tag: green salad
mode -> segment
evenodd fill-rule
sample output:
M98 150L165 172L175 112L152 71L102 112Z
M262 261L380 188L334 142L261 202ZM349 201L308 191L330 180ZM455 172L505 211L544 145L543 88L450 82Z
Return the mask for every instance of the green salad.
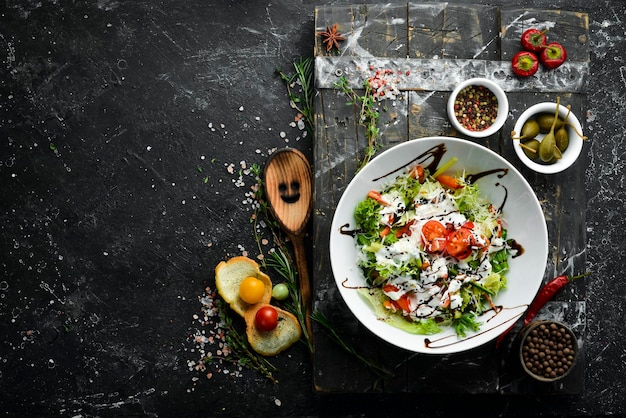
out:
M510 244L501 211L483 197L477 185L466 181L465 175L453 176L436 172L434 177L419 165L408 169L380 190L373 190L356 206L354 214L357 224L355 236L358 256L357 263L365 275L368 285L358 291L370 302L378 318L411 333L420 334L437 334L444 327L454 327L458 336L465 337L467 331L477 331L480 325L476 318L486 311L497 309L493 301L499 291L506 287L506 275L509 257L517 252Z

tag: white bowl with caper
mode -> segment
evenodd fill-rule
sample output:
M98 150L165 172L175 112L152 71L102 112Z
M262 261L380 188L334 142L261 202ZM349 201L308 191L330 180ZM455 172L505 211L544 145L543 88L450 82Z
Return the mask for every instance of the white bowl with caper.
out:
M547 174L559 173L570 167L578 158L582 150L583 142L587 138L583 136L582 127L578 119L568 106L561 104L559 98L558 103L550 102L544 102L533 105L521 114L517 121L511 134L515 151L520 160L528 167L537 172ZM554 131L550 131L554 121ZM558 118L555 123L555 114Z

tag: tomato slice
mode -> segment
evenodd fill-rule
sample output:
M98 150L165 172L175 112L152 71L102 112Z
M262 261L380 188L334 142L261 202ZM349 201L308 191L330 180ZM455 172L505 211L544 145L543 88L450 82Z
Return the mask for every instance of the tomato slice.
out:
M410 237L412 233L410 227L416 222L413 220L411 220L398 230L396 231L395 235L397 238L401 238L405 235Z
M403 295L397 300L395 302L400 308L401 309L406 312L410 312L410 304L409 299L407 294Z
M446 252L450 255L459 259L467 258L471 254L472 250L471 246L473 241L473 235L471 229L464 227L462 227L457 230L452 231L448 236L446 244Z
M423 184L425 179L425 173L424 169L421 165L417 165L410 171L410 176L415 179L421 184Z
M389 299L389 300L386 306L394 310L402 310L406 312L410 312L410 303L409 298L407 294L403 294L396 300ZM382 288L383 292L397 292L400 290L396 285L390 284L384 284Z
M383 293L384 292L395 292L399 291L399 288L396 286L392 284L387 283L382 286Z
M445 226L438 221L434 220L430 220L424 224L422 228L422 240L426 251L431 253L443 251L446 247L446 238L447 232Z

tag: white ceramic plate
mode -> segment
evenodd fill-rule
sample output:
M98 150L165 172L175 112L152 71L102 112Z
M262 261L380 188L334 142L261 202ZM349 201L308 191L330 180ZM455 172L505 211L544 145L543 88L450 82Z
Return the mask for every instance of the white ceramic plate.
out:
M329 248L332 268L337 286L346 304L359 321L373 333L387 342L413 352L443 354L465 351L489 342L502 333L522 315L536 294L542 282L548 255L548 237L544 215L534 192L522 175L502 157L487 148L467 140L444 137L429 137L412 140L396 146L380 154L361 170L348 185L337 206L331 227ZM358 202L365 199L369 190L379 189L403 170L393 171L415 163L415 158L442 144L446 146L441 165L453 157L458 157L459 161L447 171L452 175L464 170L468 174L479 174L490 170L507 169L507 174L500 178L497 173L486 175L476 182L479 186L482 194L498 207L504 203L503 211L509 238L515 239L524 249L523 254L509 261L510 270L507 274L507 288L502 290L494 300L495 305L504 307L497 314L492 310L478 318L482 324L479 332L469 333L461 340L451 327L438 334L429 336L409 334L378 319L370 306L358 293L356 288L367 284L357 262L357 251L353 237L345 232L355 228L353 212Z

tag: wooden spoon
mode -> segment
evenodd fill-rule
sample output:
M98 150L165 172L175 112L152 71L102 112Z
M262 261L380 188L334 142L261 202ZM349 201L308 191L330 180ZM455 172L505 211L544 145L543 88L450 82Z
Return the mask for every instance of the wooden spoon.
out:
M311 215L313 204L312 181L311 167L305 156L298 150L289 148L276 151L267 161L264 172L264 178L266 196L272 213L293 244L302 302L305 307L305 322L309 338L312 339L311 324L311 290L304 244L304 236L306 227Z

